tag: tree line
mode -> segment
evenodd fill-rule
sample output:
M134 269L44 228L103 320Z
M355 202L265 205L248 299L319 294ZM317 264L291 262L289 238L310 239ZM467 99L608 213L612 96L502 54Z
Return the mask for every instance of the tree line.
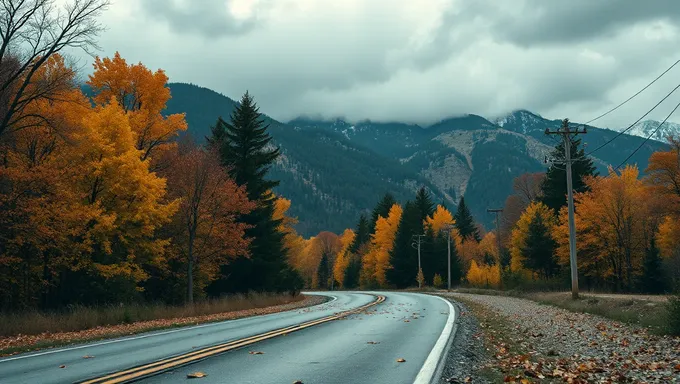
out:
M51 2L35 0L23 2L8 1L3 20L7 25L0 48L0 260L0 310L63 308L70 305L96 305L133 302L191 303L195 299L252 291L297 293L302 286L302 279L290 264L284 242L292 220L277 208L287 201L271 192L278 183L266 177L270 166L279 156L251 94L246 93L227 120L218 117L207 145L199 146L183 132L188 128L183 114L163 115L171 96L164 70L151 71L141 63L130 64L117 53L111 58L96 57L87 84L95 93L91 98L84 96L73 65L59 52L66 47L92 49L100 28L95 19L108 2L93 0L63 4L64 9L53 8Z

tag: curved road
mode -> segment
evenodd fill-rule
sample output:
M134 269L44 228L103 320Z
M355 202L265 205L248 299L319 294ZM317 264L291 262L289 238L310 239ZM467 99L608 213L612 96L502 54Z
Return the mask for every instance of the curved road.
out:
M302 383L428 383L436 368L442 350L446 345L454 318L450 304L438 297L414 293L394 292L332 292L323 294L333 297L332 301L317 306L273 314L149 333L123 338L9 357L0 360L0 383L73 383L232 340L236 340L350 310L375 301L377 295L385 296L386 300L359 313L273 338L242 348L230 351L144 379L141 383L165 383L186 382L188 373L199 371L208 374L198 383L291 383L299 379ZM263 354L250 354L253 350ZM83 359L86 355L94 358Z

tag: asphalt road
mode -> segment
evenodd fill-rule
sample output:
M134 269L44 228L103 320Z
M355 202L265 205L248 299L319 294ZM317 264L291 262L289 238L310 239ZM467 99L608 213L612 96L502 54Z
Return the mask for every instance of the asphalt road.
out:
M427 383L436 368L441 350L445 347L453 318L451 306L441 298L416 293L380 292L387 300L364 312L256 343L250 346L228 352L142 380L141 383L165 383L186 382L188 373L199 371L208 375L204 378L191 380L200 384L215 383L292 383L298 379L303 383ZM375 300L375 295L361 292L330 292L333 301L312 307L274 314L150 333L0 359L0 383L71 383L224 342L255 335L359 307ZM263 354L249 354L256 350ZM401 357L405 362L396 362ZM82 356L95 356L86 359Z

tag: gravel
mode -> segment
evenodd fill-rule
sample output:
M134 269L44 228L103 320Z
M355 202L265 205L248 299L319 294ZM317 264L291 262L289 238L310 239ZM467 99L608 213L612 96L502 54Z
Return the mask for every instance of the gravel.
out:
M476 373L488 360L481 336L478 321L464 304L458 302L452 301L458 312L457 325L457 329L450 349L447 356L440 383L464 383L468 382L477 383L490 383Z
M455 293L448 296L480 304L499 316L498 321L505 321L512 334L510 338L522 345L520 349L529 351L530 358L521 358L496 355L491 358L493 364L505 364L521 369L526 366L527 375L544 374L546 382L561 382L570 379L574 382L594 382L611 383L615 382L666 383L680 382L680 338L652 335L643 328L627 325L594 315L577 313L519 298ZM462 339L478 332L474 320L462 315L458 331ZM459 342L460 348L452 348L452 354L465 355L466 342ZM455 355L450 363L451 375L462 375L454 363ZM473 336L471 341L472 355L476 355L478 348ZM470 367L460 364L463 372Z

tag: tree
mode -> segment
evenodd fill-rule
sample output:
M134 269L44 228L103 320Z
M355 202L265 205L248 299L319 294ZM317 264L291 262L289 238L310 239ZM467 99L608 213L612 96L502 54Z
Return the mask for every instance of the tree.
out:
M643 292L654 294L660 294L665 292L666 284L664 277L662 262L660 255L659 249L657 248L655 239L653 236L646 251L643 263L642 274L640 281L640 287Z
M389 284L401 288L405 288L414 284L414 278L418 268L417 255L417 251L411 246L414 235L423 233L423 224L419 207L413 202L408 201L404 206L395 237L393 249L389 252L391 268L387 270L386 277Z
M532 222L536 224L536 216L541 216L540 224L545 228L544 233L552 233L556 225L556 219L551 210L544 204L540 202L534 202L529 205L520 218L512 232L510 243L510 251L511 257L510 264L510 268L512 272L524 274L525 279L531 277L525 266L528 263L533 266L532 262L525 262L528 255L525 251L532 248L527 248L527 243L533 232Z
M349 254L348 264L345 270L343 278L343 287L347 289L353 289L358 287L360 279L360 273L362 265L361 256L354 254Z
M541 198L542 194L542 184L546 177L546 173L525 173L513 179L513 189L518 196L523 200L526 205Z
M112 59L95 57L94 72L90 77L87 84L91 86L95 93L94 100L98 105L105 105L113 101L118 103L125 112L129 119L131 128L135 134L135 146L140 152L141 159L145 160L160 151L166 150L174 145L173 141L178 135L180 131L185 131L188 127L183 113L166 116L162 114L170 97L170 90L167 86L168 78L162 69L153 72L140 63L129 66L117 51Z
M481 239L479 232L476 226L473 218L469 210L464 201L464 197L461 197L455 217L455 224L463 242L469 240L473 240L479 242Z
M362 246L370 241L370 237L371 233L369 223L366 218L365 214L362 214L357 225L354 239L349 249L350 252L356 254Z
M426 218L426 222L432 229L436 233L440 232L446 228L454 225L454 220L452 214L442 205L438 205L436 209L432 214L431 217Z
M333 267L333 275L336 281L342 285L345 276L345 272L348 266L350 260L348 251L350 247L354 240L355 235L353 229L346 229L343 233L339 238L341 246L336 256L336 261Z
M553 210L554 214L557 214L561 208L567 205L567 190L566 171L561 164L559 165L554 164L549 167L541 187L541 194L540 201ZM571 156L574 160L572 164L572 185L575 193L588 191L587 178L597 175L596 168L593 163L591 158L586 156L580 139L571 140ZM565 158L564 144L558 144L550 155L556 163L564 162Z
M251 239L249 248L250 258L241 257L222 267L222 278L212 288L213 295L225 292L270 291L281 291L290 290L289 282L297 280L293 277L295 271L288 265L283 240L284 235L278 229L281 222L273 219L275 197L271 191L279 182L266 179L267 172L279 155L279 148L271 149L271 138L267 132L268 125L265 125L258 108L252 97L247 91L231 115L230 124L219 118L213 129L209 144L219 151L223 166L228 167L230 176L240 186L245 186L249 201L256 202L256 208L248 214L241 216L239 220L249 226L245 235Z
M479 266L476 261L472 260L470 267L466 275L466 279L470 285L481 287L498 287L500 283L500 269L499 265L490 266L486 265Z
M42 77L42 81L37 81L37 75L48 61L65 50L76 48L89 52L96 47L95 37L104 29L97 23L97 18L108 5L108 0L79 0L62 2L58 5L49 0L1 0L0 63L2 70L0 88L0 99L6 101L0 117L0 139L10 131L18 131L33 125L25 120L27 114L23 111L34 102L54 99L55 93L59 93L73 88L72 77L62 74L55 76ZM51 120L45 118L42 114L33 115L44 124L50 124Z
M668 151L663 151L655 152L650 156L648 168L646 170L647 176L644 181L652 187L655 193L663 195L668 201L667 206L670 211L676 215L680 215L680 140L670 137L669 142L672 148Z
M380 216L377 221L375 232L371 237L371 245L369 250L364 257L362 271L364 276L364 280L369 286L373 281L377 285L384 287L387 283L386 276L386 271L390 268L389 259L389 255L394 245L394 240L403 210L398 204L394 204L389 210L389 214L385 217Z
M397 203L395 199L392 194L386 193L373 210L370 224L371 234L375 233L376 225L379 217L387 217L393 205Z
M317 273L318 287L320 289L328 289L329 273L329 261L327 253L323 251L322 256L317 269Z
M426 187L421 187L418 191L416 195L415 203L417 206L421 214L421 220L425 221L428 217L432 216L435 210L435 207L431 199L430 193L424 188Z
M680 290L680 237L676 234L680 233L680 219L670 216L666 216L660 224L656 235L659 245L664 266L664 270L669 278L670 285L668 288L676 291Z
M248 213L255 205L247 199L245 189L236 185L222 166L218 154L190 145L178 157L167 176L172 197L179 199L179 208L174 220L177 224L176 231L173 235L173 243L180 247L180 253L187 259L187 301L193 304L194 294L194 268L200 268L210 279L217 273L220 264L238 256L248 256L247 251L249 241L244 237L246 225L235 221L236 216Z
M546 279L553 277L556 273L558 266L554 252L556 245L547 226L544 222L540 212L536 211L529 224L528 229L528 235L521 249L522 257L523 255L522 263L523 267L538 273Z

